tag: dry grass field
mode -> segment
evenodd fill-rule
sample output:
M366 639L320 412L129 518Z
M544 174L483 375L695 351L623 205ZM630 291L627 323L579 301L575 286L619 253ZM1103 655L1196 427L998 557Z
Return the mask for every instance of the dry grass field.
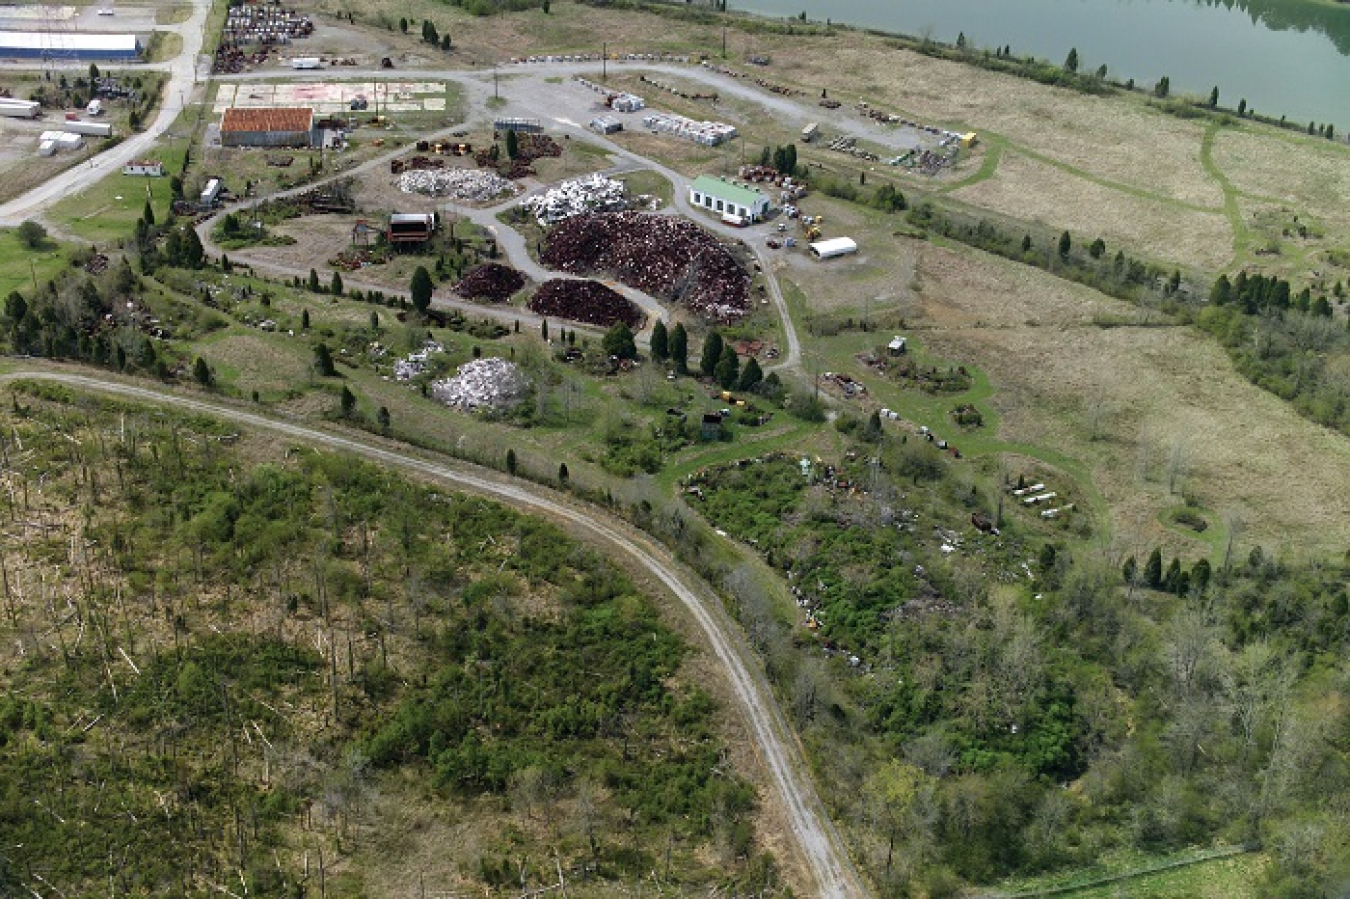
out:
M1213 154L1214 161L1240 191L1250 195L1278 200L1290 205L1295 213L1310 215L1340 230L1350 227L1350 148L1321 139L1243 129L1221 129L1216 139Z
M1210 272L1229 265L1234 252L1232 227L1220 209L1207 213L1105 187L1012 151L1003 153L996 173L990 178L953 192L952 196L967 203L1013 218L1043 225L1052 230L1067 229L1084 243L1100 235L1110 247L1124 246L1131 253L1169 262L1181 260Z
M1182 501L1168 491L1173 455L1179 452L1182 472L1176 488L1194 498L1218 521L1234 516L1245 522L1244 544L1259 543L1292 554L1342 550L1350 538L1350 495L1342 488L1350 465L1350 443L1300 417L1282 401L1245 381L1214 342L1190 328L1132 326L1105 328L1094 325L1094 317L1129 318L1139 315L1135 308L1029 268L1011 267L983 254L922 246L919 252L923 286L917 332L940 355L970 362L987 372L995 387L992 403L1001 418L1001 439L1045 447L1083 461L1111 508L1113 535L1125 545L1186 544L1183 536L1158 524L1158 514ZM1098 439L1092 440L1093 421L1098 421Z

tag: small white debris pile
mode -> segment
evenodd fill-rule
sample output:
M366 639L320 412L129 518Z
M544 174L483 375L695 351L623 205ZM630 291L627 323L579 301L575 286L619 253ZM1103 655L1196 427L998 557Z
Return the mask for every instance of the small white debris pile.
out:
M469 411L485 408L497 410L511 407L523 399L530 385L529 379L515 364L500 358L492 357L468 362L458 368L455 377L434 382L431 387L432 397L450 407Z
M398 179L399 189L406 193L420 193L435 197L447 197L475 201L488 201L515 194L519 189L514 183L494 172L474 169L449 168L445 169L413 170L403 172Z
M522 200L520 205L532 212L540 225L550 225L576 215L593 212L619 211L626 208L625 188L623 183L597 173L565 181L543 193Z
M433 340L428 340L421 351L415 352L393 363L393 375L399 381L407 381L425 371L432 354L444 353L445 349L443 345Z

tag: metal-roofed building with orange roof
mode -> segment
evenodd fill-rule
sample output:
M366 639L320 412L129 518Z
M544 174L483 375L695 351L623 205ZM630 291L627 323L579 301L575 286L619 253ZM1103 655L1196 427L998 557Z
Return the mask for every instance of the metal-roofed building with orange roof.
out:
M306 107L230 107L225 110L220 125L221 144L228 147L309 147L315 145L314 109Z

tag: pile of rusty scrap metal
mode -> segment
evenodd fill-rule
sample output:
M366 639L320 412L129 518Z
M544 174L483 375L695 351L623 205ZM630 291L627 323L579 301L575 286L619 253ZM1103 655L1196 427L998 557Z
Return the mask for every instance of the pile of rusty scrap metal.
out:
M545 265L574 274L611 273L623 283L660 298L681 303L707 319L724 322L739 320L749 309L750 276L717 238L692 222L672 217L631 212L581 214L564 220L550 232L540 258Z
M524 287L526 283L524 276L518 271L508 266L496 263L485 263L473 269L453 288L456 293L466 298L494 302L504 302Z
M539 314L564 318L574 321L607 327L622 322L635 329L641 325L643 316L638 307L621 294L596 280L552 279L542 284L529 303L529 308Z

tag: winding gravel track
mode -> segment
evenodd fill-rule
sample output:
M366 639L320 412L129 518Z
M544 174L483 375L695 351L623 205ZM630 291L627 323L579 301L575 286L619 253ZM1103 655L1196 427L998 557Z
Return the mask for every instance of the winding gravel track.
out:
M814 788L792 732L763 675L750 661L752 654L707 584L674 560L658 544L615 517L540 486L511 479L467 463L436 461L390 448L377 440L338 434L257 414L225 404L155 389L73 374L36 369L0 374L0 382L27 379L50 381L161 405L169 405L225 419L256 430L278 434L313 445L346 452L501 500L520 510L548 516L624 555L662 583L687 609L701 627L707 643L725 672L791 825L796 844L814 878L814 889L803 893L829 899L864 899L868 894Z

